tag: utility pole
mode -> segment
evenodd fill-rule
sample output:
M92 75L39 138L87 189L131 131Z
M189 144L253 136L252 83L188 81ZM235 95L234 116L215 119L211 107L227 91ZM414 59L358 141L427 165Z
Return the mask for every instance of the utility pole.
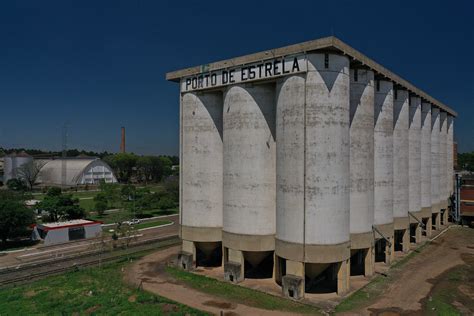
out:
M63 189L66 185L67 179L67 160L66 162L67 154L67 146L68 128L68 124L64 123L62 131L62 151L61 172L61 186Z

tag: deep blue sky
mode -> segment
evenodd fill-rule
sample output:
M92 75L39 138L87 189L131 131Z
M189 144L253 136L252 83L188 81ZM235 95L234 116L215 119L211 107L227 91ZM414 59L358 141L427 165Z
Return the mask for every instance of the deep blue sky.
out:
M56 150L61 149L61 127L66 121L69 125L69 147L99 151L118 151L120 126L127 126L127 150L142 154L178 154L178 84L165 81L165 72L326 36L333 34L459 112L455 130L460 151L474 151L474 22L472 1L283 1L131 1L37 1L30 1L2 1L0 7L0 147L27 147Z

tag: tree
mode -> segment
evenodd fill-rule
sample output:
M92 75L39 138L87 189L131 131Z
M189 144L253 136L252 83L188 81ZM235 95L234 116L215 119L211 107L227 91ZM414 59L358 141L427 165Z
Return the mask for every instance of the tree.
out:
M95 209L98 213L99 216L103 216L105 212L108 208L108 203L106 194L103 192L99 192L94 198L95 205Z
M133 175L134 168L136 167L137 160L137 156L131 153L119 153L114 155L105 157L103 161L107 162L114 171L119 181L123 182L128 183Z
M21 195L6 191L0 191L0 238L4 244L8 239L26 235L28 226L34 223L34 214L32 210L27 208L24 203L24 197Z
M29 189L31 190L36 182L41 169L44 165L45 163L40 161L34 160L22 165L16 169L17 174L18 178L23 179L26 183Z
M102 180L99 185L100 193L104 194L105 197L107 201L108 207L111 208L117 207L117 206L120 202L121 198L120 189L120 185L116 183L107 183L103 180Z
M136 190L135 186L129 184L122 186L121 191L122 202L123 201L133 201L135 200Z
M38 209L39 209L48 213L46 217L47 220L52 221L80 219L84 218L86 214L84 209L79 205L79 201L77 198L73 198L71 194L62 194L59 188L52 188L48 190L48 191L44 199L38 205Z
M163 176L166 177L172 174L172 166L173 164L171 159L165 156L160 156L159 158L162 164L163 170Z
M473 172L474 172L474 152L469 152L471 153L458 153L458 163L459 169L468 171Z
M6 184L9 190L20 192L23 192L27 190L27 186L25 182L21 179L16 178L12 179L9 179Z

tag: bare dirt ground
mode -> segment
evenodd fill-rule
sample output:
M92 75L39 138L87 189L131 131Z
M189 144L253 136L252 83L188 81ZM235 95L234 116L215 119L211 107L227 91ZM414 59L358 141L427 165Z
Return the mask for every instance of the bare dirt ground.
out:
M423 248L421 252L407 262L400 270L393 273L393 280L389 282L381 294L367 306L361 309L346 314L383 315L424 315L430 312L435 312L426 310L426 304L431 298L430 294L437 286L441 288L446 280L446 276L445 272L456 267L463 266L470 263L474 255L474 230L468 228L452 227L439 236L429 244ZM468 291L474 291L473 284L466 284L461 290Z
M390 277L376 293L372 293L371 298L359 305L349 312L342 314L346 315L427 315L427 302L431 300L432 293L444 289L448 271L474 263L474 229L452 227L437 237L399 268L395 268L388 271ZM206 294L194 289L187 287L168 276L165 272L166 263L172 260L180 248L174 247L144 257L131 266L125 273L125 278L127 282L136 286L141 286L146 290L195 308L215 314L232 315L288 315L287 313L264 310L232 302ZM457 300L452 303L458 310L469 312L474 298L474 284L461 284L456 288L460 293L465 293L465 301ZM379 274L387 272L387 267L377 268Z
M286 313L261 309L239 304L209 295L187 287L177 282L165 273L166 262L172 261L181 247L177 246L151 254L141 259L127 269L124 275L126 282L138 287L140 286L145 290L189 306L207 312L218 315L259 315L263 316L270 315L295 315L297 314Z

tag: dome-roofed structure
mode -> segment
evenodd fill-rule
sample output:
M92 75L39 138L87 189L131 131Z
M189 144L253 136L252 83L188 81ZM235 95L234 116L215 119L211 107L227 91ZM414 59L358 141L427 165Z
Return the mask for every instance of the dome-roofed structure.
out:
M102 179L107 183L115 183L117 180L110 166L99 158L89 157L76 157L74 158L60 158L49 160L42 160L43 165L38 176L38 182L44 186L71 186L91 184L98 184ZM63 179L63 165L65 174Z

